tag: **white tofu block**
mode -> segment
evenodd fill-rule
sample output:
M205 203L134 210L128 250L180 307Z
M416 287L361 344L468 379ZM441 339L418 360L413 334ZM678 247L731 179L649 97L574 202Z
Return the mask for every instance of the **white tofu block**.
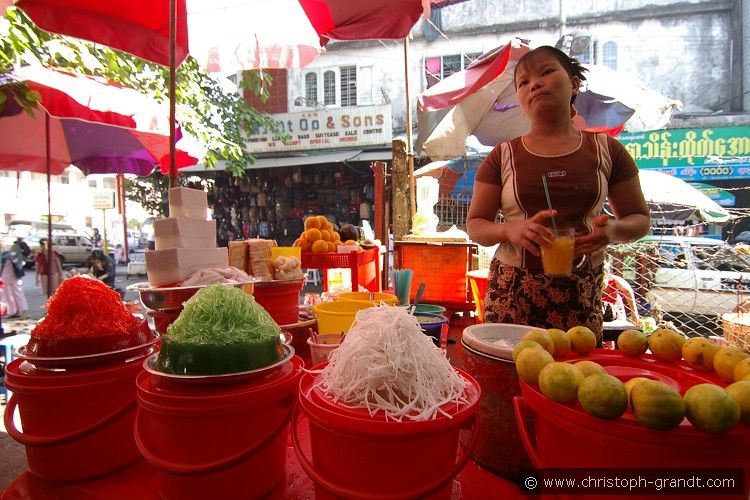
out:
M155 241L155 250L164 250L172 248L216 248L216 220L198 220L182 218L156 219L153 224Z
M169 206L169 217L176 217L199 220L206 220L208 217L208 212L207 193L202 190L180 187L176 188L170 188L168 192Z
M177 248L146 252L145 256L147 276L151 286L175 285L183 281L195 272L201 269L216 267L223 268L228 267L228 251L226 247L219 248Z

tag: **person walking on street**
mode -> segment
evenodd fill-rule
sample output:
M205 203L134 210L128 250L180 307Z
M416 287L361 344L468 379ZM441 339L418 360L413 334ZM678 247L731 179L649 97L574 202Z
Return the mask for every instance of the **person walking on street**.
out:
M0 260L0 279L5 284L0 291L0 300L6 305L8 318L28 319L28 303L23 290L23 282L25 259L21 245L17 239L8 251L2 253Z
M52 257L51 265L48 265L47 259L48 251L48 238L43 238L39 240L40 249L36 257L36 282L41 288L44 296L48 297L54 294L62 279L63 271L59 254L53 249L51 253ZM48 274L49 276L49 290L48 287Z
M93 228L93 231L91 239L93 244L94 248L101 248L102 246L102 237L98 229L99 228Z

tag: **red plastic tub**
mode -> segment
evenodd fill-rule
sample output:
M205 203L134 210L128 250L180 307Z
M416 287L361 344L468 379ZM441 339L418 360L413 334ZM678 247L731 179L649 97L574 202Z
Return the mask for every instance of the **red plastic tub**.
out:
M316 374L305 373L300 380L299 407L309 419L312 464L305 454L297 430L297 417L293 420L292 437L294 448L303 469L316 484L316 499L332 498L450 498L452 480L461 470L469 459L471 449L466 450L462 458L456 461L459 430L470 424L475 429L475 412L480 393L479 385L464 372L458 371L469 383L467 394L471 403L460 407L445 405L444 410L451 414L452 419L441 415L432 420L397 422L385 419L381 411L372 418L365 409L351 409L334 403L313 386ZM475 438L470 447L476 444Z
M285 476L285 457L290 417L303 364L299 357L293 356L289 362L261 377L245 381L219 385L207 385L200 383L177 383L143 371L136 380L139 406L135 429L136 442L145 459L160 472L160 496L166 500L177 499L235 498L239 495L246 498L258 498L269 492Z
M41 369L21 359L16 359L6 367L6 386L14 392L5 410L4 423L10 436L25 446L29 470L42 479L57 481L78 481L110 473L139 459L132 432L136 409L135 376L142 371L142 361L150 351L143 353L125 361L68 370ZM24 430L19 430L14 423L14 414L17 407Z
M617 420L602 420L589 415L577 404L562 404L554 402L542 395L537 386L528 384L520 380L522 396L514 399L516 419L526 450L535 468L681 468L745 468L745 499L750 491L750 429L741 424L720 435L706 433L694 427L686 419L675 429L665 432L650 429L638 423L630 410ZM630 358L617 351L606 351L598 349L588 356L571 358L571 360L588 359L603 365L608 373L624 381L634 377L644 377L661 381L675 388L682 394L691 386L702 383L711 383L726 386L715 374L694 371L682 363L665 364L645 354L642 358ZM525 422L527 416L532 417L535 434L534 440Z
M279 325L285 325L299 322L299 314L300 294L304 284L304 279L298 280L282 281L278 280L259 282L255 283L253 295L255 299L271 316Z

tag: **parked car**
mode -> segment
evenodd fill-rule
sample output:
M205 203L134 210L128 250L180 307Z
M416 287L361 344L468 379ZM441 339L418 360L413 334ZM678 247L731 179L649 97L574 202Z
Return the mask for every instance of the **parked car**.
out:
M60 254L63 265L86 265L89 254L93 248L93 244L87 236L79 234L53 234L53 248ZM34 262L40 247L39 242L42 238L48 238L47 233L36 233L25 239L31 250L31 254L27 260L28 261Z
M47 233L49 224L45 221L37 221L16 219L9 222L7 231L0 236L0 241L3 249L7 249L19 237L26 239L28 236L38 233ZM53 233L68 234L75 234L76 230L69 224L57 222L52 222L52 229Z
M650 304L659 308L662 312L709 315L717 315L735 310L743 295L750 291L750 259L725 242L714 238L669 236L647 236L633 244L615 246L612 254L624 261L624 276L628 281L637 284L648 280L646 298ZM650 276L636 276L636 272L645 270Z

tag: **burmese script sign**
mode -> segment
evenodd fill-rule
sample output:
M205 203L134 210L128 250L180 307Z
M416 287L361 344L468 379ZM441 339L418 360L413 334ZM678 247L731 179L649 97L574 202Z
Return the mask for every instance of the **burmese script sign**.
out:
M390 145L392 140L391 105L377 105L318 110L270 115L282 133L287 135L284 142L282 136L261 127L257 128L255 132L248 140L251 151L255 153L266 152L277 152L320 149L347 148L378 145Z
M750 126L679 129L668 129L635 133L625 133L618 135L617 139L625 146L640 168L652 168L686 180L716 180L750 178Z

